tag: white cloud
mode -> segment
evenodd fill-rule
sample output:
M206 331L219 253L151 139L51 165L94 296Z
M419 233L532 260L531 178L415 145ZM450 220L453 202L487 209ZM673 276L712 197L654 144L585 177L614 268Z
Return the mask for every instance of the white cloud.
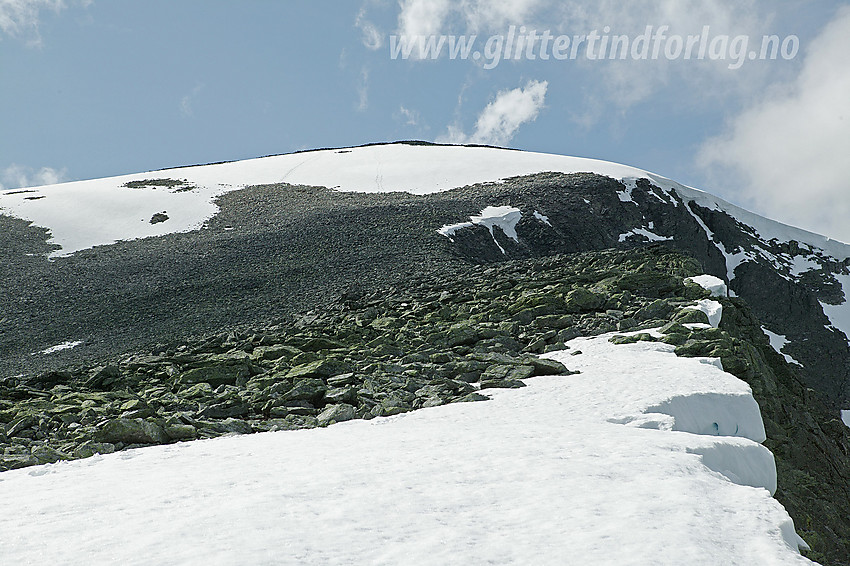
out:
M371 50L376 50L381 48L383 44L383 37L381 33L373 23L366 19L366 9L364 5L359 11L355 19L355 26L360 30L362 35L361 39L364 46Z
M369 72L369 70L364 67L361 71L357 88L358 96L359 101L356 109L360 112L364 112L368 107Z
M440 33L444 22L452 10L452 2L448 0L401 0L400 5L401 10L398 19L398 35L413 37L425 36Z
M537 7L551 0L399 0L400 10L396 32L402 42L411 42L418 46L418 41L429 36L451 33L476 34L488 31L501 31L509 25L518 22L524 22ZM418 49L413 49L410 55L410 60L417 60L420 56Z
M583 36L595 30L602 36L607 25L611 35L627 35L632 41L646 31L647 24L656 29L669 25L667 35L675 34L684 37L701 34L704 26L709 26L710 35L748 36L750 43L760 42L762 36L773 32L771 24L777 6L755 0L683 2L679 0L600 0L593 2L581 0L413 0L401 0L396 34L409 39L436 34L478 34L483 41L488 34L505 34L510 25L540 32L548 30L554 35ZM597 76L587 91L588 102L600 99L615 106L615 110L626 110L638 103L647 100L673 83L687 85L690 94L685 104L700 100L752 95L775 77L777 66L737 59L669 60L662 54L658 59L642 61L626 60L589 61L582 58L573 63ZM597 123L602 116L590 112L577 118L578 122ZM413 48L410 59L416 60L420 52ZM729 69L729 63L741 64L741 69Z
M740 190L738 201L776 219L845 241L850 241L850 142L850 8L845 6L809 46L800 75L794 80L771 89L760 102L736 116L723 134L705 142L699 153L698 162L714 178Z
M536 11L543 9L551 2L547 0L465 0L459 3L459 8L470 30L475 32L496 31L503 31L510 25L533 25L532 19Z
M402 105L400 105L399 110L395 117L397 121L401 122L407 126L419 126L421 118L419 112L409 109Z
M400 5L401 9L398 21L398 34L415 37L448 32L447 27L460 26L468 31L477 32L489 30L498 30L511 24L524 24L538 8L549 4L551 0L461 0L452 2L448 0L401 0Z
M48 167L43 167L37 170L27 167L13 164L0 171L0 190L20 188L36 186L49 185L64 182L67 178L67 170L64 168L60 169L56 169Z
M500 91L492 102L488 104L478 117L475 130L472 134L466 135L458 125L449 125L447 134L438 138L437 142L458 143L470 143L490 145L506 145L514 136L521 125L535 120L543 106L548 85L546 81L531 80L522 88Z
M600 0L593 3L573 1L560 4L558 20L562 22L560 33L586 34L594 30L603 35L606 25L610 28L610 35L627 35L633 41L645 31L648 24L655 32L662 26L669 26L666 35L699 36L704 26L709 26L709 38L721 35L749 37L749 42L760 41L763 34L770 33L770 23L774 18L772 3L759 3L754 0L683 2L679 0L632 0L628 2L617 0ZM682 57L667 60L662 51L657 59L636 61L632 60L581 61L585 68L592 68L601 74L605 97L622 110L651 97L674 82L686 83L693 98L724 98L733 95L748 95L762 88L770 78L768 71L776 72L776 65L744 61L740 69L729 69L730 59L687 60Z
M65 0L0 0L0 40L3 36L24 39L29 47L39 47L42 43L39 27L40 18L43 11L51 11L57 14L67 6ZM85 8L92 4L91 0L78 0L73 3Z
M192 90L181 98L179 107L181 114L185 117L192 117L194 112L193 107L193 103L198 94L203 90L204 86L202 83L197 83Z

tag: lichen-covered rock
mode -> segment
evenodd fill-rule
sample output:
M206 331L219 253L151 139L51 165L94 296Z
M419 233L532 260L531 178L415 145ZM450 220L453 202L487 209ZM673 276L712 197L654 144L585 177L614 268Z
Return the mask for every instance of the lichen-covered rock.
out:
M579 287L568 292L565 298L566 306L566 312L575 313L586 311L592 311L602 308L605 304L607 297L602 294L593 292L583 287Z
M481 381L481 389L498 388L505 388L509 389L525 387L525 383L516 379L490 379Z
M31 453L33 457L37 460L39 464L54 463L63 460L71 459L71 455L58 450L47 445L41 445L34 448Z
M301 400L313 402L317 402L321 400L328 389L322 380L311 378L301 378L294 386L281 396L281 398L290 401L296 401Z
M686 308L678 312L675 316L673 320L679 324L696 323L709 324L709 318L705 312L692 308Z
M287 373L286 377L295 381L314 378L325 379L348 372L349 366L343 361L331 358L326 358L312 362L301 364L294 367Z
M341 403L327 406L317 417L318 426L326 426L338 422L348 421L356 418L356 408L349 404Z
M528 364L532 366L534 371L533 375L537 376L548 375L564 375L571 372L560 362L555 360L543 358L532 357L525 360Z
M75 448L73 454L74 458L87 458L97 454L109 454L115 452L115 445L111 443L102 443L89 440L82 443Z
M246 378L250 375L250 371L247 365L239 363L215 365L190 369L181 375L181 381L186 384L195 384L204 383L208 384L214 388L221 385L235 385L240 378Z
M117 418L108 421L101 426L95 436L96 441L115 444L119 443L130 444L158 444L167 442L169 438L162 426L154 422L138 418L133 419Z
M488 367L481 376L482 387L485 382L502 381L516 381L532 377L535 373L535 367L530 365L515 365L493 364Z
M177 423L169 424L164 427L164 431L168 438L172 440L178 441L191 440L196 439L198 435L195 427L189 424Z

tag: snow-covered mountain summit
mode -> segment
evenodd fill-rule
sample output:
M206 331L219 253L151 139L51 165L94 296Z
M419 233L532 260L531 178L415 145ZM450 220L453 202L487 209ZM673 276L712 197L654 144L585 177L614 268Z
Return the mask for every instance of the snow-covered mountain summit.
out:
M0 192L0 207L4 212L50 229L53 243L60 246L55 255L66 255L84 249L117 241L196 229L216 213L215 198L219 195L253 185L286 184L330 187L337 190L369 193L402 192L424 195L480 183L497 182L507 178L546 172L599 174L627 183L622 199L627 202L635 179L647 179L664 192L675 191L682 198L708 208L722 210L756 230L761 238L786 242L793 240L824 252L841 261L850 257L850 246L832 239L766 219L709 194L680 184L658 175L632 167L600 160L487 147L397 143L300 152L231 162L185 167ZM160 222L149 222L158 213L169 216ZM801 256L798 269L805 265L805 256Z

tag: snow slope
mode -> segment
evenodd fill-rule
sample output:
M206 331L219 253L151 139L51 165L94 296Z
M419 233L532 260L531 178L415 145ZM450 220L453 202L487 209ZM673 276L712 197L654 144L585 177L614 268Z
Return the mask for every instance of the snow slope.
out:
M666 191L674 190L682 197L710 208L724 210L757 230L765 239L796 240L821 249L840 260L850 256L850 246L806 231L777 223L739 208L721 199L637 168L593 159L483 147L386 144L343 149L319 150L223 163L179 168L11 191L0 194L0 210L51 230L54 242L63 247L57 254L66 255L84 249L117 241L196 229L217 212L214 198L226 192L258 184L286 183L329 187L344 191L367 192L405 191L415 194L428 194L477 183L498 181L506 178L548 171L566 173L593 172L623 181L634 189L635 179L646 178ZM136 188L124 187L129 182L171 179L183 182L172 187L154 185ZM151 216L164 211L170 217L164 222L150 224ZM630 199L628 188L622 198Z
M0 556L7 564L424 564L811 564L796 552L799 541L786 511L771 496L777 479L772 454L761 445L765 431L748 385L719 369L717 360L677 358L667 344L642 342L615 346L603 336L572 341L573 349L547 354L582 372L578 375L533 378L525 389L489 391L492 401L449 405L371 421L352 421L321 429L267 433L147 448L0 474L0 497L7 511L0 516Z

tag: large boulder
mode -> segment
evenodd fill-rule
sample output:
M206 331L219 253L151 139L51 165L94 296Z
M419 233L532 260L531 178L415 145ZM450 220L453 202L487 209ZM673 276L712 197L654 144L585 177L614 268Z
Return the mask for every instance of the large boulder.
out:
M346 373L349 367L343 361L332 358L323 359L295 366L287 373L286 378L297 381L303 379L327 379L334 376Z
M95 440L105 443L144 444L158 444L168 442L169 438L162 426L150 421L139 418L131 419L119 418L107 421L98 431L95 435Z
M319 426L324 426L338 422L342 422L354 419L357 417L356 408L350 404L340 403L341 404L328 405L317 417Z

